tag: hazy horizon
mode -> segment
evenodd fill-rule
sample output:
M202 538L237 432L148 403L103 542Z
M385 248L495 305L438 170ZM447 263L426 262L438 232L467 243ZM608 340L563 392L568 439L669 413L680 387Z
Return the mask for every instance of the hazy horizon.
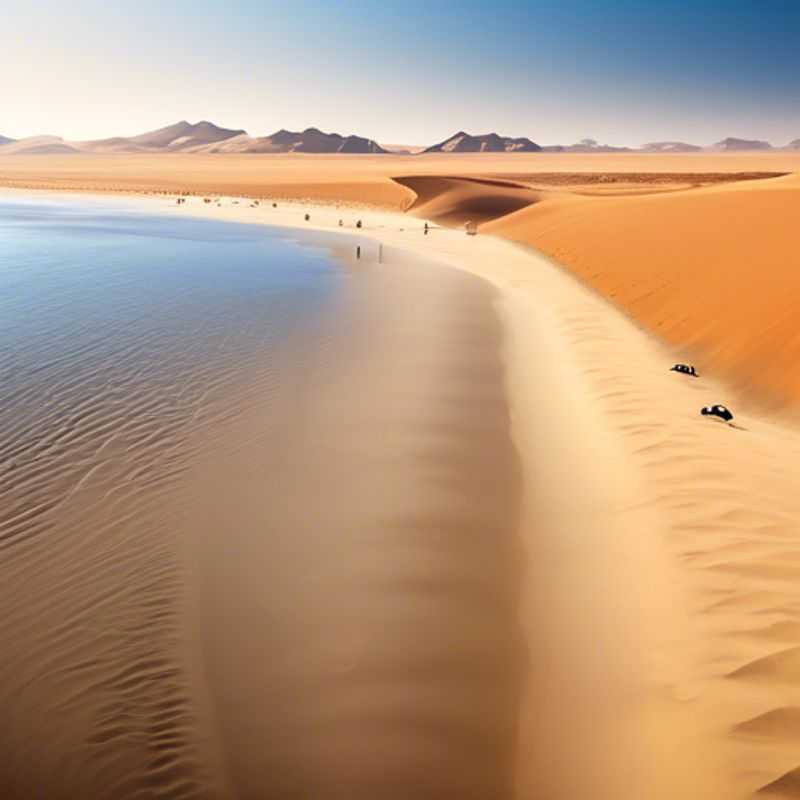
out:
M768 140L778 147L800 136L800 47L800 8L785 1L726 3L704 0L689 8L675 0L654 5L624 0L607 7L585 0L509 3L490 8L475 2L426 4L412 0L401 8L365 3L338 9L317 1L283 4L245 0L223 7L207 0L177 0L168 6L145 0L132 9L110 8L96 0L77 0L68 7L51 0L10 8L0 35L1 135L19 138L47 133L77 140L134 135L179 121L207 120L256 135L315 126L327 131L367 136L383 143L425 145L445 139L457 130L528 137L541 144L568 144L589 136L601 143L632 146L655 140L680 140L705 146L728 136Z

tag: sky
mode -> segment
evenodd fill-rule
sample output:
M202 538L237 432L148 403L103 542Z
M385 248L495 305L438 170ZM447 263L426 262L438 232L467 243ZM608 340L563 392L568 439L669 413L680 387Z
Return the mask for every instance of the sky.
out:
M800 137L800 0L615 0L533 0L529 2L416 0L374 2L311 0L0 0L0 134L15 138L50 133L74 140L136 134L184 119L194 122L203 119L258 135L310 126L394 144L431 144L459 130L529 137L541 144L571 143L589 137L604 143L635 145L654 140L680 140L705 145L727 136L766 139L778 145Z

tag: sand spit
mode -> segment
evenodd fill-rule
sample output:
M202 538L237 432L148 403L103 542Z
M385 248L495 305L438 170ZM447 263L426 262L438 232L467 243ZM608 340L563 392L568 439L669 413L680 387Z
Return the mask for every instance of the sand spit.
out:
M784 725L758 724L764 736L744 735L740 726L779 708L781 719L794 707L792 649L800 645L800 597L795 589L800 573L800 509L793 467L800 455L798 429L738 410L747 405L735 390L706 377L695 379L668 371L679 355L653 340L588 287L582 286L555 264L528 249L492 237L434 228L425 236L421 222L397 215L287 204L265 209L227 205L209 210L197 202L185 210L234 218L336 229L341 215L346 229L362 218L360 236L435 257L490 280L500 291L498 306L506 328L506 355L514 440L523 459L523 511L520 531L528 565L522 595L521 623L532 657L523 695L517 766L517 797L547 796L745 798L779 780L769 791L785 791L797 763ZM722 400L737 410L736 428L700 417L699 407Z

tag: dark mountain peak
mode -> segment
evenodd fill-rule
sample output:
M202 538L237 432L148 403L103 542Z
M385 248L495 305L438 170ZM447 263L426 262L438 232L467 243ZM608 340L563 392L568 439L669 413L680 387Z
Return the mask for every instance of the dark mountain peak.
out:
M153 149L180 149L218 142L245 133L242 129L235 130L222 128L206 120L193 124L185 120L153 131L128 138L132 144Z
M354 135L344 136L337 133L326 133L315 127L309 127L300 132L281 129L270 135L253 141L242 149L237 149L237 152L310 153L369 153L378 154L387 152L373 140Z
M742 139L733 137L728 137L712 145L714 150L729 151L758 150L767 150L772 149L772 145L768 141Z
M697 152L702 150L702 147L684 142L676 141L664 141L660 142L650 142L642 145L641 150L648 152L660 153L679 152Z
M471 135L463 131L459 131L447 139L422 151L426 153L496 152L537 152L541 150L540 146L531 140L525 137L514 138L501 136L495 132L479 135Z

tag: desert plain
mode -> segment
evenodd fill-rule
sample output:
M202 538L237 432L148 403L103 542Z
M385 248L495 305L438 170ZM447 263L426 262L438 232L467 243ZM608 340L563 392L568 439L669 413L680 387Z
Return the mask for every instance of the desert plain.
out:
M516 527L522 576L517 618L527 650L513 755L513 791L518 798L731 798L800 796L800 765L795 744L800 732L800 434L796 415L800 394L798 215L800 211L800 154L776 153L379 155L132 155L6 156L0 159L0 185L14 191L51 190L147 195L159 212L354 234L396 253L407 253L464 270L491 284L502 328L502 352L512 440L521 462L521 509ZM702 406L722 402L736 414L732 425L700 416ZM698 378L669 371L676 361L696 364Z

